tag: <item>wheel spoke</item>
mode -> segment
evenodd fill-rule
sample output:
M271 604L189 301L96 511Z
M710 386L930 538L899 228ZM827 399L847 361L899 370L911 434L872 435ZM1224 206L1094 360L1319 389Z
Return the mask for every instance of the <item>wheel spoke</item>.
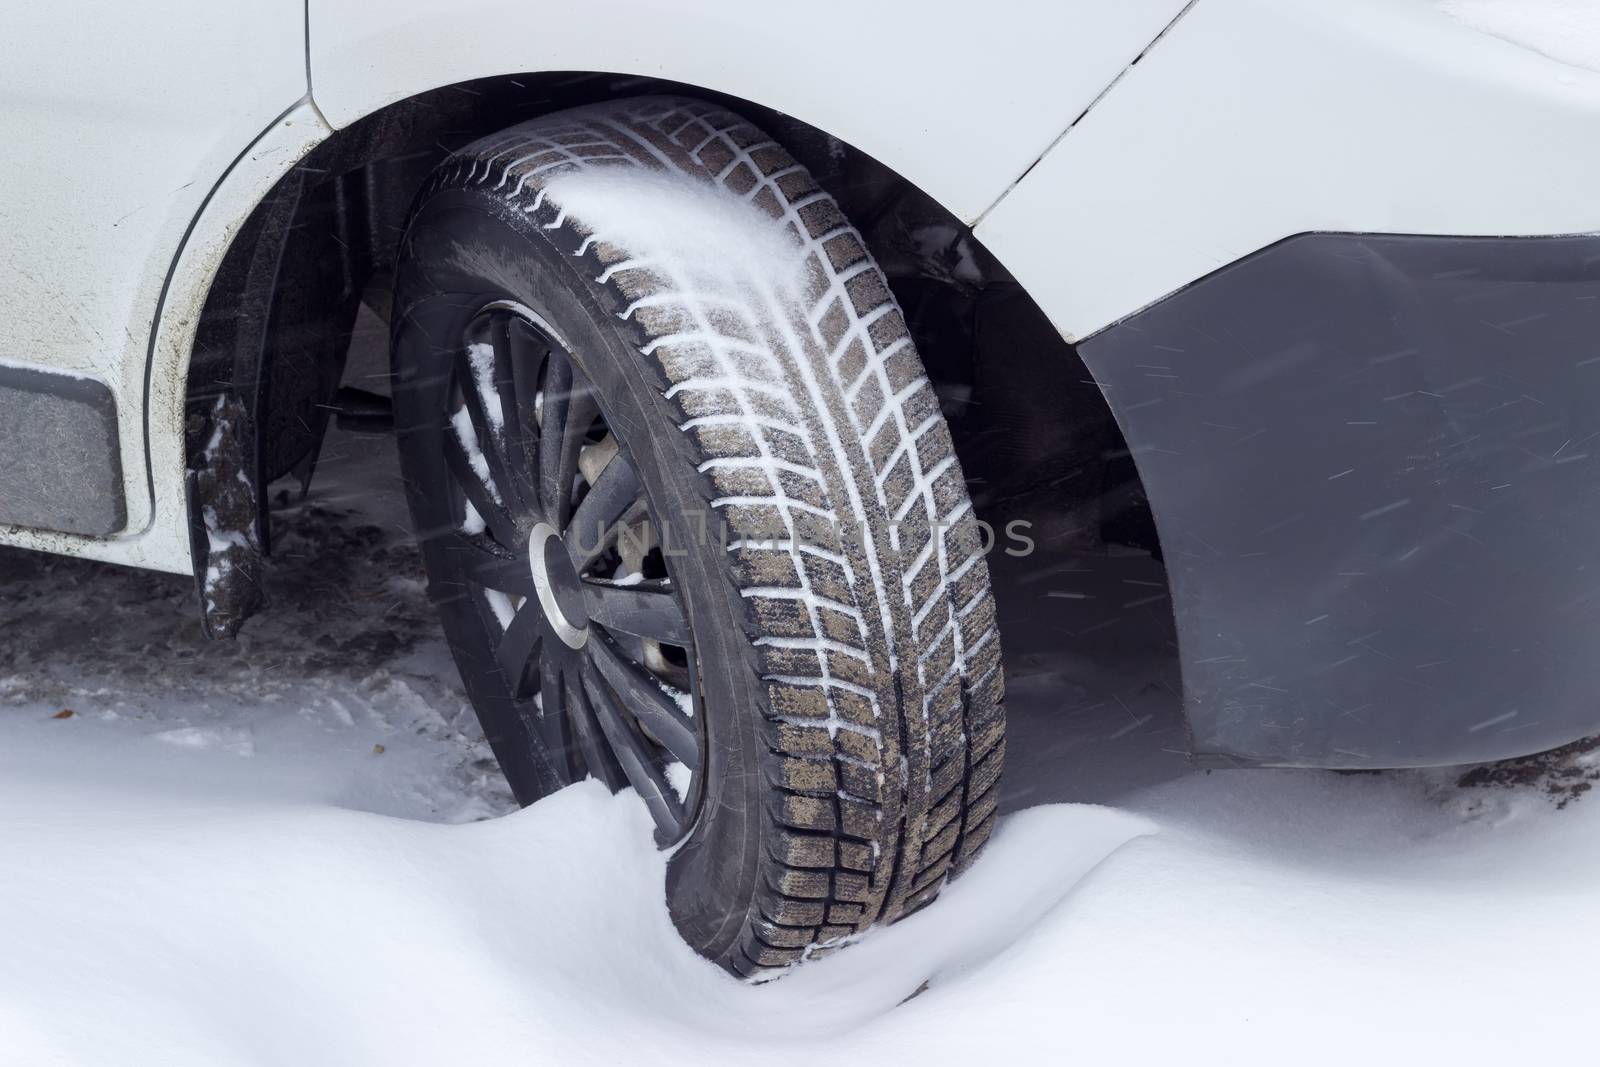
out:
M456 376L462 399L491 478L508 508L516 515L529 515L535 502L531 469L523 454L518 411L514 403L515 394L510 385L511 368L507 355L508 343L504 340L505 322L497 319L487 325L488 339L470 342L456 356Z
M584 581L586 610L591 620L608 630L651 639L664 643L686 648L692 643L690 627L668 582L653 582L627 586L595 581Z
M628 780L644 801L657 825L657 839L664 842L674 840L681 835L685 827L686 818L675 792L661 770L646 749L646 743L636 727L618 706L606 684L592 667L584 672L583 683L591 705L612 751Z
M576 737L584 767L574 776L581 779L583 770L600 781L614 793L628 783L616 759L610 755L609 745L594 712L579 671L573 671L565 676L569 725Z
M530 437L530 428L536 434L535 407L536 380L539 368L537 358L526 358L516 338L524 336L521 320L505 313L496 319L491 337L494 349L496 370L495 385L501 408L505 415L503 432L505 437L507 462L514 472L522 498L530 507L538 502L534 444Z
M451 426L446 428L444 439L444 450L447 464L467 500L482 518L495 539L507 547L513 547L518 540L515 524L510 513L496 493L484 479L484 473L476 468L456 428Z
M591 632L586 648L598 674L617 695L630 715L640 723L657 742L693 772L702 765L699 740L691 723L691 712L686 711L665 685L639 665L628 661L605 634Z
M636 472L620 450L609 461L575 510L564 536L575 565L580 572L609 546L617 537L616 525L640 499L641 488Z
M486 588L525 598L534 598L535 591L526 555L506 555L496 551L490 542L468 537L457 533L446 549L454 554L466 580Z
M572 704L570 682L577 681L563 672L560 660L555 657L542 657L540 664L540 709L536 724L536 729L552 769L559 780L568 781L579 780L583 775L583 758L573 743L572 717L576 710Z
M519 431L523 436L525 449L530 465L530 473L537 482L537 461L536 447L539 428L537 417L539 381L540 373L550 353L550 346L519 317L509 316L503 337L507 347L507 360L512 372L510 386L512 406L522 415Z
M496 647L496 660L515 697L521 698L530 695L530 666L536 655L540 641L542 617L536 602L530 599L516 612Z
M565 528L577 467L579 450L597 410L585 386L575 380L571 363L561 353L551 352L544 381L539 443L540 497L545 520L558 528Z
M502 452L503 434L497 421L504 415L490 416L476 377L471 355L458 356L457 378L465 408L472 426L479 454L484 457L491 481L503 497L512 484Z

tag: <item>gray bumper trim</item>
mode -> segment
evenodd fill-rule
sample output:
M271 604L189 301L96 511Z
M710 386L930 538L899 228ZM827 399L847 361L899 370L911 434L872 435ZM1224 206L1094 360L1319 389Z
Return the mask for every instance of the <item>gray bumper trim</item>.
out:
M127 522L114 396L105 384L93 380L0 364L0 524L91 536L106 536L122 530Z

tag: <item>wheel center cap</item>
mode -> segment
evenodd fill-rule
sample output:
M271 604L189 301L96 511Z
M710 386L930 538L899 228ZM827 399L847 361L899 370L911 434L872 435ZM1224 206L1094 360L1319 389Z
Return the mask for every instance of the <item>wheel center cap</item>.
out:
M557 531L547 523L541 522L533 527L529 537L528 554L535 592L544 615L557 637L572 650L582 648L588 637L588 617L585 607L581 580Z

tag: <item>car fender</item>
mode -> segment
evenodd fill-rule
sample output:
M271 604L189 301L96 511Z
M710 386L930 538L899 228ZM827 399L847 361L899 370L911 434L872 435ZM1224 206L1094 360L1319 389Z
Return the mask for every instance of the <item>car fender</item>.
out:
M1460 22L1425 0L1199 0L978 224L976 235L1017 276L1069 340L1082 339L1227 265L1295 234L1314 232L1404 233L1459 236L1567 234L1600 230L1600 73L1558 61Z
M977 11L963 0L935 0L908 11L900 5L821 0L785 10L734 0L670 3L659 0L615 0L606 4L530 4L513 0L398 0L379 6L353 0L310 0L309 54L313 97L332 126L339 129L395 101L429 90L485 77L549 71L594 71L666 79L743 99L786 113L865 151L922 188L963 221L972 222L1013 184L1088 105L1186 7L1186 0L1065 0L1045 5L1028 0L996 0Z

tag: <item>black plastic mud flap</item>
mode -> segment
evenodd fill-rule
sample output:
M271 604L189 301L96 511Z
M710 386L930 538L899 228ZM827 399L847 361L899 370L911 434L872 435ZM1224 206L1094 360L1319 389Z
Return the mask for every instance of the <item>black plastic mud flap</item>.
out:
M251 446L255 440L244 405L231 394L218 395L203 426L196 427L206 440L192 456L188 480L191 549L205 632L212 639L233 639L242 624L265 604L261 587L262 549L256 530L258 492L254 479Z

